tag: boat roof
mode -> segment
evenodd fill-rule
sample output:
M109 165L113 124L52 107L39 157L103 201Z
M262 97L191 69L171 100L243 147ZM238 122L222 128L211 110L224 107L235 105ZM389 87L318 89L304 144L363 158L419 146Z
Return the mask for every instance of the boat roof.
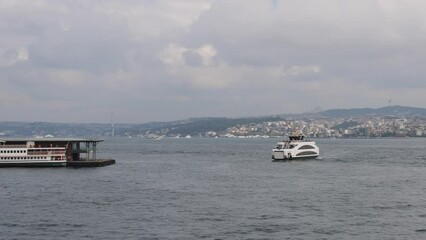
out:
M0 139L0 142L4 143L9 142L101 142L105 140L101 139L95 139L77 138L2 138L4 139Z
M302 135L290 135L289 138L291 140L303 140L304 138L304 136Z

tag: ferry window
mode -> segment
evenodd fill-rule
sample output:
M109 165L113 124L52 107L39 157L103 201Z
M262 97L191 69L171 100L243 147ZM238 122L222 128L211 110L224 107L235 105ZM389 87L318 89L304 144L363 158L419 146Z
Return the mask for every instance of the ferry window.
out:
M25 153L26 153L26 150L22 151Z
M303 151L305 152L298 153L297 156L311 155L315 155L318 153L311 151Z
M314 147L310 145L305 145L303 146L302 146L298 149L314 149Z

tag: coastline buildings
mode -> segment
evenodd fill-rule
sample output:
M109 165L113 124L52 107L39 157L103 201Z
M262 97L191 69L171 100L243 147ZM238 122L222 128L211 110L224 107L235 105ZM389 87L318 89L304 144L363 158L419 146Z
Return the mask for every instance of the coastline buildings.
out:
M248 124L238 125L227 129L225 134L228 136L266 136L275 137L289 135L298 130L306 136L321 138L333 138L382 137L426 137L426 118L420 118L370 117L359 117L357 118L340 118L306 119L292 119L280 121L255 124Z

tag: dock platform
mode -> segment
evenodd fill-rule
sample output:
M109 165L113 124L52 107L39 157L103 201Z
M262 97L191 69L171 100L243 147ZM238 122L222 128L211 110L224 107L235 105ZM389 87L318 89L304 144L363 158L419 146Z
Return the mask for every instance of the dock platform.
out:
M96 160L91 160L73 161L69 161L66 163L66 167L79 168L101 167L107 166L115 164L115 160L113 159L100 159Z

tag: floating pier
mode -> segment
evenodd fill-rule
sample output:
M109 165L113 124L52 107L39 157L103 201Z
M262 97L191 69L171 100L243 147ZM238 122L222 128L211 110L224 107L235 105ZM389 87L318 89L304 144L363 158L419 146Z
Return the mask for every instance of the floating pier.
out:
M111 165L115 164L115 160L113 159L99 159L97 160L93 160L85 161L87 160L75 161L69 161L66 163L66 167L79 168L99 167L102 167Z

